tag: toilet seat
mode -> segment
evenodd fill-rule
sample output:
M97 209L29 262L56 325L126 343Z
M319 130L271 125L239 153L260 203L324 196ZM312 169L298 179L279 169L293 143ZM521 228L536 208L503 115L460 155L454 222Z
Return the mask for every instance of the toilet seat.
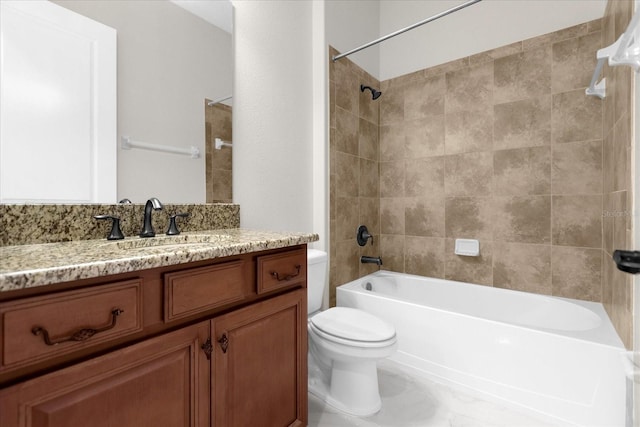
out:
M395 329L392 325L381 319L364 311L358 309L343 307L336 307L323 311L309 319L309 327L318 335L326 340L340 344L356 347L376 348L385 347L395 343L396 339Z

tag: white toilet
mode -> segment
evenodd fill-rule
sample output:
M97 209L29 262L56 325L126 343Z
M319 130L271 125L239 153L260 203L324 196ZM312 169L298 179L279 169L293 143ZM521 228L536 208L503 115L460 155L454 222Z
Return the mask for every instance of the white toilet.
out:
M352 415L365 416L373 414L381 409L381 401L378 387L377 360L390 356L397 348L395 328L390 324L377 317L358 309L342 307L336 307L320 312L325 286L327 254L321 251L308 249L308 326L309 348L309 391L333 407Z

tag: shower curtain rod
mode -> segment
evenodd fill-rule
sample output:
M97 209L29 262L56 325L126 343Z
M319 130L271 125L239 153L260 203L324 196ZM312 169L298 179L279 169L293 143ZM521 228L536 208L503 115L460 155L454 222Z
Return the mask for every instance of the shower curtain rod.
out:
M213 106L214 105L222 102L234 98L232 97L234 96L230 95L228 96L227 96L210 101L206 104L209 106Z
M396 31L344 53L332 57L333 62L372 46L393 37L440 18L472 5L483 0L471 0L464 3L430 17L407 27Z

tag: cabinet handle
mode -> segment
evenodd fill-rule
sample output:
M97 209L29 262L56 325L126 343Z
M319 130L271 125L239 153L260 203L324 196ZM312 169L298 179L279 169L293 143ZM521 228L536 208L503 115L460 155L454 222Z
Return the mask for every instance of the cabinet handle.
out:
M296 277L300 274L301 269L301 265L299 264L295 266L296 270L296 272L285 276L284 277L280 277L279 273L278 273L274 271L270 273L276 280L281 281L286 281Z
M32 328L32 332L35 336L42 334L45 344L51 346L64 342L71 341L84 341L90 338L95 334L109 330L116 327L117 317L125 311L117 308L111 311L111 322L105 326L94 328L84 328L79 330L68 336L59 338L52 340L50 339L49 332L44 328L39 326Z
M228 338L226 333L224 333L220 339L219 338L218 342L220 345L223 352L224 353L226 353L228 348L229 342Z
M209 339L208 337L206 341L201 347L201 349L204 351L207 358L207 360L211 360L211 356L213 351L213 348L210 337Z

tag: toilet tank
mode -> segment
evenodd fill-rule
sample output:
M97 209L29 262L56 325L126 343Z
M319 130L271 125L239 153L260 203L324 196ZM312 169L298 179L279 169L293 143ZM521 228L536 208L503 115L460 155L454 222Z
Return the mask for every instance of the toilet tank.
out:
M307 288L308 310L308 314L315 312L320 310L322 305L324 292L326 284L327 268L327 253L325 252L313 249L308 249L307 254Z

